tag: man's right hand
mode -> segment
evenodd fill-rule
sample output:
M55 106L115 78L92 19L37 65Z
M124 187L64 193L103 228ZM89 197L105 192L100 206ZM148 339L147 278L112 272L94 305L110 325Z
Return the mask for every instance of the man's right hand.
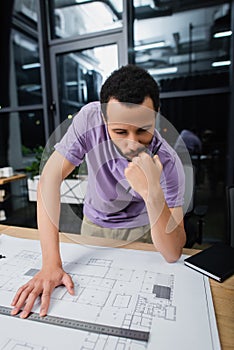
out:
M39 272L27 283L20 288L17 292L11 304L15 308L11 311L11 315L16 315L22 310L20 317L25 318L29 315L35 302L37 297L41 296L40 316L45 316L47 313L49 307L50 299L52 292L54 288L60 285L64 285L67 289L70 294L74 296L74 284L71 278L61 267L58 267L54 269L43 269Z

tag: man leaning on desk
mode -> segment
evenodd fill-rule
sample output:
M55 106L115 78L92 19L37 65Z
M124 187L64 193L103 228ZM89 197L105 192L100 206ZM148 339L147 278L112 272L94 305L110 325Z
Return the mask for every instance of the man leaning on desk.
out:
M47 162L41 175L38 187L37 214L42 253L42 266L40 272L18 290L12 302L12 316L22 311L20 317L25 319L29 314L37 297L41 296L40 316L46 316L49 306L51 293L56 286L64 285L70 294L74 294L74 285L72 279L63 269L59 249L59 237L58 233L60 210L60 186L62 181L86 158L88 169L88 183L84 206L84 217L80 234L89 235L95 235L117 239L152 241L156 248L168 262L174 262L180 258L186 239L183 223L183 214L182 210L184 190L184 176L183 167L176 153L161 136L155 128L156 118L159 108L159 90L156 82L145 70L133 65L127 65L113 72L102 86L100 96L100 102L93 102L83 107L74 118L72 123L65 135L59 143L55 145L55 150Z

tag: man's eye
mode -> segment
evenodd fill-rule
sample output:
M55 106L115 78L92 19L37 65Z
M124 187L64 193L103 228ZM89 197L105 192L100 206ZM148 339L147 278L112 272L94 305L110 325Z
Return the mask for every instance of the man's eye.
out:
M122 130L118 131L116 129L115 133L119 135L123 135L126 134L126 131L123 130L121 131Z
M138 129L138 131L137 131L139 134L144 133L148 131L148 129Z

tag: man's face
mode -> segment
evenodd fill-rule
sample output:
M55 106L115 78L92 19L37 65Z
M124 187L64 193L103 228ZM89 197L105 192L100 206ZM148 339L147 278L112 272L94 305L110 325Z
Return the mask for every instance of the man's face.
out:
M130 160L148 147L152 140L155 126L155 118L156 114L154 108L153 101L147 96L141 105L133 104L126 105L113 98L108 102L106 111L107 115L107 128L111 139L123 156Z

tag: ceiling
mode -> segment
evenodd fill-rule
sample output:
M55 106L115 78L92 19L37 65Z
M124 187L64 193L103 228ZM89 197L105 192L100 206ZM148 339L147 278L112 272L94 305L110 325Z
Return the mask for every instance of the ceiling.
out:
M212 35L216 32L230 29L230 6L227 1L201 0L134 0L134 41L135 49L141 45L160 43L158 47L154 48L150 48L144 47L140 50L135 50L135 63L141 65L147 69L151 69L154 75L155 70L157 74L164 74L162 69L169 68L175 69L173 73L177 75L213 70L212 63L217 60L221 61L229 59L229 44L230 38L217 39L215 41ZM103 11L106 11L107 6L112 14L113 22L117 22L121 20L122 16L122 2L119 0L104 0L100 1L80 0L55 0L56 10L62 11L70 7L75 11L78 7L89 8L89 16L92 17L90 5L97 6L103 5Z
M191 73L214 71L213 62L229 61L230 41L230 37L225 37L217 39L213 37L214 33L223 31L230 30L230 7L228 3L211 1L193 1L189 0L179 1L162 1L153 1L156 7L149 10L149 5L144 7L142 14L139 7L139 14L138 19L134 23L134 28L135 50L137 45L142 49L136 51L135 62L150 70L153 75L164 75L171 74L181 75ZM160 16L152 16L153 11L158 14L158 10L161 14ZM149 44L158 44L157 48L151 48ZM163 16L162 9L166 11ZM212 2L213 6L207 6L211 4ZM223 67L218 69L226 69Z
M213 37L214 33L227 30L230 30L230 3L226 1L202 0L134 0L134 41L135 63L149 69L153 75L158 75L167 76L169 73L164 70L170 68L175 70L169 74L184 75L183 74L212 71L219 69L223 70L228 68L224 66L218 67L213 67L212 64L217 61L229 61L230 52L230 36L217 39ZM80 0L54 0L55 9L54 14L62 14L62 21L63 31L58 27L56 34L62 37L68 37L70 34L69 30L79 30L72 24L77 22L80 28L83 26L89 30L99 30L97 21L100 20L100 29L104 18L109 14L109 23L116 23L120 24L122 17L122 1L118 0L104 0L100 1ZM34 0L21 0L21 8L24 8L24 15L27 15L30 11L35 13ZM103 7L103 13L99 12L100 16L96 16L95 5L98 5L99 11ZM159 46L154 48L145 45L152 44ZM76 22L70 20L77 15ZM31 19L35 18L30 14ZM56 22L57 27L60 24ZM78 11L82 8L82 12Z

